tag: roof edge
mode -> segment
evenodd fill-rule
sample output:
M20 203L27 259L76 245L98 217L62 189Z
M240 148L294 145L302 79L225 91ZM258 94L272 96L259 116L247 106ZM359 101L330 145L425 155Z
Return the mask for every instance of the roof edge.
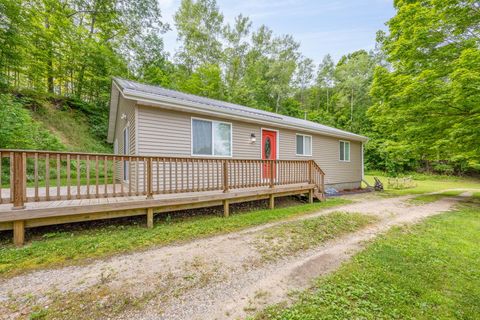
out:
M253 116L231 110L220 110L217 108L204 104L172 97L168 97L154 94L146 93L138 90L126 89L119 84L116 80L121 78L113 78L113 81L123 97L124 98L132 100L142 101L148 104L157 105L161 106L166 104L172 107L178 108L189 109L188 111L195 112L200 110L219 115L224 115L234 117L240 117L239 121L247 119L254 122L264 123L274 123L279 126L294 129L300 130L332 137L343 138L347 138L356 141L364 142L368 141L368 137L360 135L339 129L327 126L326 127L341 131L341 133L337 133L320 129L318 128L293 124L292 123L286 124L284 123L283 119L275 120L276 119L263 120Z

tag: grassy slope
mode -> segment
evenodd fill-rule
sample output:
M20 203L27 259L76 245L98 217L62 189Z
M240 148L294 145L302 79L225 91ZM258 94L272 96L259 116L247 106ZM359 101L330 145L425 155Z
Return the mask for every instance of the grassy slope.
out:
M56 105L51 102L41 101L41 107L36 110L31 112L33 118L41 124L45 128L57 136L68 151L109 153L112 152L111 147L92 133L91 126L91 122L88 116L80 110L76 110L65 105Z
M395 228L376 241L333 275L319 280L313 289L300 295L299 300L291 307L284 309L280 306L272 307L257 317L261 319L453 319L477 319L480 312L480 256L477 251L480 241L480 192L475 199L453 212L430 218L423 223L412 227Z
M32 241L22 248L16 248L10 244L10 239L5 239L3 244L0 248L0 276L8 276L34 269L76 263L87 258L96 258L109 256L118 253L131 251L158 245L164 245L179 241L185 241L207 236L235 231L262 224L314 212L320 209L348 203L348 200L336 198L322 202L288 207L271 210L257 210L246 213L233 215L227 218L212 215L208 216L201 216L157 222L153 229L147 229L142 225L111 225L101 228L93 228L71 232L63 232L52 234L46 234L43 239Z

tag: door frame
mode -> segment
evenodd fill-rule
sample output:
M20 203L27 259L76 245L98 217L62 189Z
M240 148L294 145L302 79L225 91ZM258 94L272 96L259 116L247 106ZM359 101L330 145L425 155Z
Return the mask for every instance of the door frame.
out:
M276 159L274 160L279 160L279 154L280 138L279 131L278 129L274 129L266 128L262 127L260 131L260 159L263 160L263 131L267 131L276 132ZM277 181L278 177L278 166L276 166L275 172L275 176L274 181ZM268 179L270 178L263 178L263 174L261 180L265 182L270 180Z
M279 130L275 129L266 128L262 127L260 131L260 159L263 160L262 156L263 154L263 131L271 131L276 132L276 159L274 160L279 160L279 151L280 139Z

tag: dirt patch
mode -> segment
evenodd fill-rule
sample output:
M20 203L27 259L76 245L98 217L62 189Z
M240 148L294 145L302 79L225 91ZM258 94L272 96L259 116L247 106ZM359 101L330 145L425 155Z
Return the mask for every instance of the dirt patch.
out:
M0 314L6 319L15 318L34 309L44 313L45 306L59 303L72 308L76 307L75 303L88 303L65 298L74 295L90 296L92 303L96 303L95 288L101 286L108 294L103 299L128 296L126 308L118 308L108 315L123 319L234 319L244 317L270 304L285 300L291 290L306 288L312 278L332 271L362 248L364 243L394 225L415 222L422 218L450 210L458 199L446 198L424 205L412 206L405 202L408 196L387 199L371 196L366 200L304 216L293 221L272 223L238 232L195 241L181 245L169 246L131 254L117 256L101 261L95 261L88 265L38 271L3 281L0 285ZM255 241L271 228L308 219L313 219L336 211L372 215L378 218L377 222L363 229L326 242L320 246L314 246L290 253L266 263L257 263L262 257L255 246ZM54 290L56 301L48 300L48 294ZM99 313L99 318L104 317L104 313Z

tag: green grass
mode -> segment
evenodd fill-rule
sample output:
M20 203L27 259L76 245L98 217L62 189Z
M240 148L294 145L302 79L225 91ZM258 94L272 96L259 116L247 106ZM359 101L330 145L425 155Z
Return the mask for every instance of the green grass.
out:
M333 212L329 214L310 219L291 222L276 226L263 231L258 237L255 242L255 247L260 253L263 259L268 261L273 260L315 247L326 241L347 233L356 231L377 220L372 216L363 215L358 213Z
M59 109L45 102L38 111L32 113L35 119L41 123L46 128L59 138L69 151L87 152L110 153L112 152L111 146L92 134L91 127L91 123L85 114L77 110L67 108Z
M400 189L388 189L387 183L389 178L380 172L369 172L365 175L365 179L370 185L374 185L374 181L373 177L378 177L383 183L385 188L386 194L391 195L421 194L426 193L436 192L448 189L464 188L469 188L480 189L480 179L469 177L445 176L437 175L415 174L411 175L415 182L416 186L412 188Z
M365 250L331 276L319 280L312 290L300 294L296 303L289 307L275 306L258 315L258 319L385 319L477 319L480 312L480 256L479 252L480 234L480 197L476 197L467 204L463 205L456 211L433 217L418 225L409 227L395 228L374 242Z
M460 195L464 191L451 190L453 191L447 191L442 193L430 194L419 195L409 200L410 203L419 205L431 203L437 201L446 197L451 197Z
M349 203L349 200L337 198L321 202L293 206L271 210L259 210L233 215L228 218L216 216L200 216L166 220L156 223L153 229L147 229L142 225L112 225L102 228L93 228L72 232L62 232L45 234L43 239L32 241L22 248L16 248L10 244L6 244L7 238L0 248L0 276L8 276L34 269L77 263L83 259L106 257L118 253L127 252L157 245L166 245L174 242L191 240L197 238L235 231L269 222L276 221L314 212L321 209Z

